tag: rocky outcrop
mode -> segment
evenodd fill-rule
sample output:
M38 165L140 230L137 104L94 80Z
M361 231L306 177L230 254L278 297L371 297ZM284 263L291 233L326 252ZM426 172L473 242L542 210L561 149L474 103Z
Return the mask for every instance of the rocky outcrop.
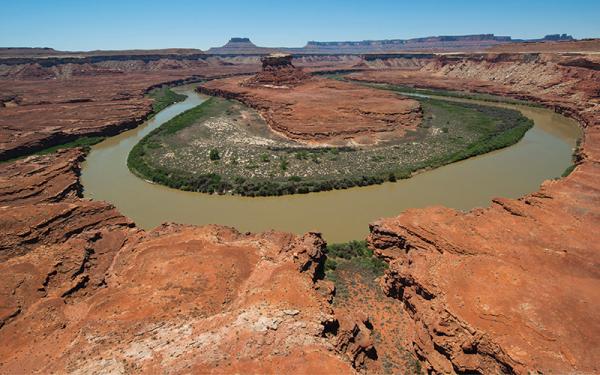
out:
M600 192L589 185L600 168L595 165L585 165L565 182L546 184L540 192L516 201L498 198L490 209L472 211L465 214L444 207L409 211L397 218L378 221L372 225L369 240L380 256L390 261L390 269L382 282L387 294L403 301L405 308L414 321L415 340L413 349L434 371L491 373L539 371L545 373L597 373L600 324L597 314L600 280L598 234L585 230L600 225L598 207L589 205Z
M238 77L211 81L201 84L198 88L199 92L238 100L249 106L258 110L273 130L297 141L309 144L332 144L336 145L373 144L386 139L401 138L409 130L414 130L421 120L421 108L416 100L410 99L385 91L322 78L301 79L295 86L249 85L248 81L255 82L259 79Z
M600 126L600 102L595 94L600 87L600 78L596 70L586 67L560 64L567 59L559 56L482 56L437 59L418 71L375 72L353 75L358 79L451 89L462 89L532 99L578 119L584 127L585 139L578 153L578 166L566 179L546 182L538 192L517 200L497 198L488 209L476 209L466 213L440 207L408 211L398 217L379 220L371 225L370 246L391 265L381 283L387 294L401 300L414 326L413 350L433 372L454 373L595 373L599 372L600 320L597 313L600 296L600 238L597 232L589 229L600 226L600 167L597 143Z
M310 75L304 73L302 69L295 67L292 63L292 56L287 54L271 54L261 58L262 66L262 71L258 73L244 82L243 85L248 86L259 86L277 88L286 88L297 85L306 80L310 79Z
M147 64L140 61L101 63L91 65L67 64L45 68L37 64L13 67L5 71L4 78L0 64L0 97L3 104L0 108L0 161L20 156L74 140L83 136L110 136L139 125L152 111L152 100L145 96L148 87L171 82L184 82L191 78L196 81L206 77L215 77L256 71L258 66L253 63L223 66L215 63L202 63L184 64L176 61L161 60Z
M84 200L79 197L78 170L83 155L81 150L66 150L45 156L34 156L4 165L0 177L0 327L0 373L166 372L171 373L309 373L314 372L355 373L372 347L369 329L361 319L346 314L340 321L331 306L333 287L321 279L325 242L316 232L298 236L277 232L242 234L231 228L216 226L200 227L166 224L148 232L139 229L107 203Z
M54 155L34 156L11 163L4 164L0 171L0 245L0 261L25 254L42 245L59 244L84 231L107 228L133 227L133 222L119 213L114 207L103 202L97 202L79 199L81 188L79 180L79 164L83 159L84 153L78 149L59 151Z

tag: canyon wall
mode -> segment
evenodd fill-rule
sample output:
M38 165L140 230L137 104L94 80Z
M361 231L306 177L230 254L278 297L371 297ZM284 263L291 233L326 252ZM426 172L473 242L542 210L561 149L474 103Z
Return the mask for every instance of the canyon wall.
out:
M441 207L409 211L397 217L379 220L371 225L370 246L391 266L381 282L388 295L401 300L413 323L414 336L412 349L433 372L484 373L595 373L599 371L600 317L597 313L600 296L600 235L593 228L600 228L600 138L600 74L596 68L599 61L596 56L578 56L536 55L494 55L435 58L417 70L365 72L351 74L354 79L416 86L489 93L533 100L577 119L584 128L585 137L577 153L577 166L569 176L558 181L546 181L538 192L516 200L496 198L490 208L461 212Z
M0 230L0 373L88 373L92 372L245 373L313 372L354 373L363 367L374 349L365 318L335 314L331 304L333 285L321 279L325 243L317 233L300 236L282 233L242 234L231 228L213 225L201 227L166 224L147 232L139 229L107 203L81 199L78 179L79 165L83 157L81 150L71 149L44 156L34 156L12 163L0 172Z

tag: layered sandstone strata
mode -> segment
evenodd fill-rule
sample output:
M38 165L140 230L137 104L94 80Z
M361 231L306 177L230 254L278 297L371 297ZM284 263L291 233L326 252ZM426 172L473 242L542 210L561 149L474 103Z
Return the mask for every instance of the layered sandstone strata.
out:
M258 65L244 64L232 66L224 66L215 62L198 61L194 63L162 60L145 63L136 60L104 62L93 64L63 64L44 68L37 63L13 66L3 66L0 61L0 154L0 160L9 159L48 147L74 140L83 136L102 136L113 135L139 125L151 112L152 100L145 95L150 87L164 83L182 83L188 80L197 80L202 77L244 73L255 71Z
M306 77L304 73L291 65L291 61L284 58L278 62L267 62L262 72L252 77L236 77L209 81L199 86L200 92L239 100L248 106L257 109L273 130L294 140L310 144L374 144L380 141L403 137L407 131L414 130L422 119L420 105L416 100L405 98L392 93L328 79Z
M313 372L352 373L364 365L373 349L370 331L362 317L335 314L330 304L333 285L319 279L324 257L324 242L318 234L310 233L300 237L285 233L242 234L231 228L216 226L198 227L166 224L148 232L136 228L108 204L79 199L78 167L82 157L81 150L69 150L45 156L34 156L5 166L0 181L0 198L2 202L0 257L0 373L88 373L92 372L245 373Z
M594 228L600 227L600 156L597 145L600 132L600 74L593 67L597 60L594 56L578 57L587 64L574 64L571 56L491 55L477 58L437 59L419 70L358 73L352 76L356 79L450 89L469 90L532 99L577 118L585 128L585 138L578 156L578 166L566 179L546 182L538 192L517 200L496 198L491 207L464 213L441 207L409 211L395 218L383 219L372 224L369 242L379 256L387 260L390 267L381 283L388 295L400 299L413 322L413 350L434 372L523 373L534 371L546 373L595 373L599 372L600 318L597 312L600 299L600 236Z
M261 58L262 66L262 70L244 82L243 84L247 86L260 86L278 88L288 88L299 84L306 80L310 79L310 75L304 72L301 68L295 67L292 63L292 56L287 54L272 54Z
M133 226L133 222L119 213L114 207L106 203L78 199L81 189L79 178L79 164L83 159L83 153L78 150L70 150L44 157L34 156L11 163L3 163L0 168L0 253L0 261L25 254L42 245L60 244L76 234L86 231L113 228L128 228Z
M0 160L8 159L74 140L83 136L104 136L113 135L136 126L151 113L151 100L144 96L151 87L167 83L178 84L206 79L253 73L260 69L259 56L236 56L226 57L183 55L140 55L124 50L123 54L109 53L101 57L95 56L56 57L39 59L30 56L23 61L0 57ZM300 64L312 70L328 70L350 67L360 59L356 57L325 57L300 59Z

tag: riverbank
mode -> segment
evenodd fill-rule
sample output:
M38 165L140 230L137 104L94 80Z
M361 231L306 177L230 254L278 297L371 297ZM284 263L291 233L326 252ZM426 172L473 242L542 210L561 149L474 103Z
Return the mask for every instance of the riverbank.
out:
M511 145L521 139L533 123L517 111L469 103L460 103L422 97L418 97L424 119L416 130L399 139L391 140L372 146L337 147L333 146L309 147L273 133L257 112L237 102L216 97L167 122L139 142L128 157L128 164L131 170L142 178L177 189L209 193L227 193L248 196L270 196L344 189L357 186L365 186L409 178L420 171L428 170Z
M0 157L0 163L4 163L9 162L33 155L45 155L63 149L77 148L81 147L85 153L89 152L90 147L102 141L113 134L111 129L109 132L103 131L97 134L85 135L68 135L64 134L44 143L39 146L26 149L12 154L14 157L4 160ZM185 100L186 96L174 92L169 88L171 84L165 83L149 90L145 97L152 99L152 108L140 119L135 123L129 124L116 131L124 131L136 126L152 117L169 106L178 102Z
M421 173L409 179L358 188L306 194L252 198L229 195L206 194L172 189L159 184L151 184L130 173L126 161L131 149L150 132L176 115L201 104L206 98L187 87L173 89L188 96L185 101L171 106L138 128L107 139L94 147L82 165L81 180L86 198L111 202L125 215L133 219L140 227L150 229L166 221L201 225L206 224L220 224L255 232L274 229L296 233L317 230L322 233L327 241L340 242L363 238L368 234L368 223L381 217L392 216L409 208L442 205L462 210L488 206L493 198L500 196L516 198L537 190L542 181L558 177L571 163L572 153L580 133L576 122L546 109L528 107L510 106L534 121L534 128L527 132L522 141L513 146ZM115 189L113 181L119 181L120 189Z

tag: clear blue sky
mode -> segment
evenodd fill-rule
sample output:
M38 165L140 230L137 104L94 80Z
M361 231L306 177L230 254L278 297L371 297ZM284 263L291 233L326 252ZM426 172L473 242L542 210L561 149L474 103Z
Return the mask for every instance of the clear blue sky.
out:
M181 0L136 0L0 0L0 46L42 46L65 50L117 49L183 47L206 49L224 44L231 36L249 37L256 45L301 47L309 40L321 41L406 38L436 35L455 35L481 33L491 33L519 38L535 38L551 33L568 33L577 38L600 37L600 0L555 0L447 1L378 1L331 0L327 1L254 1L218 0L203 1Z

